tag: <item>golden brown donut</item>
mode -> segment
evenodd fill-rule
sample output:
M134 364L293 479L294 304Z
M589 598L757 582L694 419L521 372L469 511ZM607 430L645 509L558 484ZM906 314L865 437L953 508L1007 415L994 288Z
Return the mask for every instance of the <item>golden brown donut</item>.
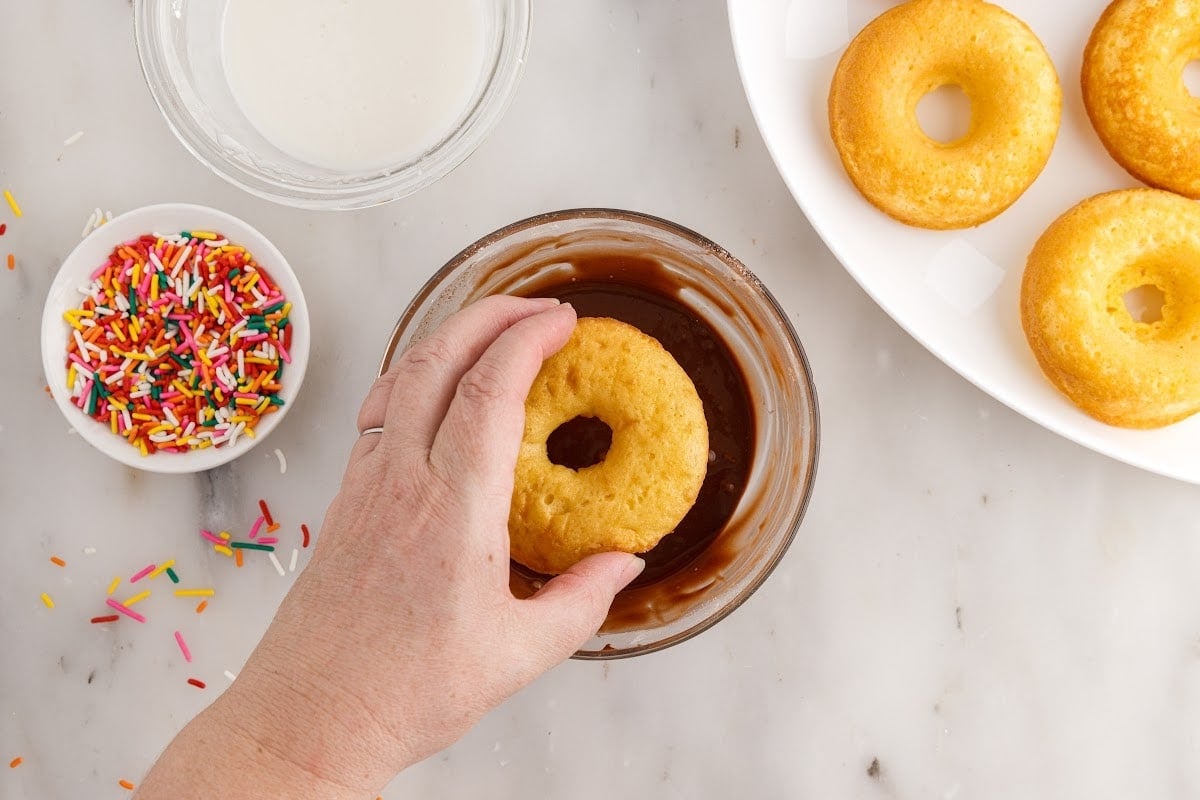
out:
M1200 410L1200 204L1164 190L1138 189L1112 192L1087 199L1056 220L1034 246L1028 260L1021 288L1021 321L1031 349L1048 379L1084 412L1109 425L1133 428L1154 428L1174 423ZM1125 307L1125 294L1143 286L1156 286L1164 298L1160 321L1138 322Z
M1190 94L1183 81L1183 70L1189 62L1200 57L1200 0L1117 0L1107 7L1094 29L1086 47L1082 75L1083 96L1088 115L1105 148L1122 167L1146 184L1200 199L1200 100Z
M615 550L637 553L648 551L675 528L694 504L707 472L709 444L703 405L689 376L656 339L625 323L610 318L581 318L565 347L544 362L527 398L525 428L517 462L509 525L512 558L539 573L561 574L587 555ZM549 461L546 439L561 425L579 416L599 418L612 429L612 445L600 463L576 471Z
M891 216L909 225L937 229L963 228L981 224L1007 209L1032 184L1047 162L1059 129L1062 97L1057 73L1041 42L1023 22L1002 9L982 0L911 0L888 10L865 27L845 50L832 80L828 106L831 135L849 178L868 201ZM924 134L915 111L923 95L946 85L959 86L971 101L971 120L967 134L955 141L943 144Z

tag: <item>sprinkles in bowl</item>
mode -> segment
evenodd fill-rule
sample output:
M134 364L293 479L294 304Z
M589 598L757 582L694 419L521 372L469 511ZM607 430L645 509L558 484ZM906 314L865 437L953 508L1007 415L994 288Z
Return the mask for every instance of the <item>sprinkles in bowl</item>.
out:
M284 406L279 394L291 344L290 302L249 251L213 231L184 231L177 234L146 234L117 245L91 274L81 303L62 315L70 328L64 364L70 402L142 453L183 452L235 444L243 434L253 439L259 420Z

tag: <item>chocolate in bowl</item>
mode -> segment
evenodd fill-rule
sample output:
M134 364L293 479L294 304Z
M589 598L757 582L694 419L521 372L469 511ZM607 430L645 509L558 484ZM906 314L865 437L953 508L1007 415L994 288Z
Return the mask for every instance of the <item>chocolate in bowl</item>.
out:
M570 301L581 315L621 317L659 339L691 375L704 401L713 458L696 509L647 556L648 570L617 598L601 631L575 655L579 658L618 658L655 651L695 636L732 612L764 581L782 557L799 526L813 486L820 428L809 365L786 315L754 275L726 251L696 233L657 218L626 211L581 209L540 215L500 229L469 246L433 276L402 315L383 358L381 374L395 355L432 331L447 315L489 294L552 295ZM546 578L514 564L511 585L517 597L533 593Z

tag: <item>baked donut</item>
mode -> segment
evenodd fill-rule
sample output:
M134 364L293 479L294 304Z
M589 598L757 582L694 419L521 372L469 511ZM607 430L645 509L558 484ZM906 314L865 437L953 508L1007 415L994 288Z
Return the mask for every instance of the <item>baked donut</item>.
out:
M828 109L831 135L850 180L870 203L901 222L925 228L944 229L972 227L991 219L1013 204L1038 176L1049 158L1059 128L1062 98L1057 72L1039 39L1021 20L984 0L909 0L887 11L866 26L850 44L838 64L830 90ZM917 103L928 93L943 86L959 86L971 102L971 121L966 135L943 144L924 134L916 115Z
M1107 7L1092 33L1085 51L1082 74L1083 99L1090 119L1105 148L1124 169L1147 184L1200 199L1200 99L1190 94L1182 78L1187 63L1200 57L1200 0L1117 0Z
M1056 220L1037 242L1028 259L1021 288L1021 321L1031 349L1048 379L1084 412L1109 425L1134 428L1154 428L1176 422L1200 410L1200 204L1163 190L1138 189L1112 192L1087 199ZM1151 322L1139 321L1126 309L1126 293L1150 285L1162 293L1161 319Z
M525 429L518 456L509 525L512 559L546 575L564 572L587 555L616 549L634 553L647 552L676 527L693 505L706 475L708 462L708 429L702 403L690 378L658 341L630 325L610 318L581 318L565 347L544 362L527 398ZM550 462L546 441L559 426L580 416L599 418L612 429L612 443L601 463L576 470Z

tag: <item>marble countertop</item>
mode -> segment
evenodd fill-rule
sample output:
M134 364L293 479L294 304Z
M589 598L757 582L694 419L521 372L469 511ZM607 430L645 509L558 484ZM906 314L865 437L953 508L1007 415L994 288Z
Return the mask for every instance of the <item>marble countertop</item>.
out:
M355 433L354 413L398 313L431 272L465 244L501 225L536 212L579 205L627 207L671 218L716 239L753 268L785 306L811 357L822 403L824 444L815 495L800 534L778 571L743 608L701 637L654 656L608 664L567 662L492 714L462 742L397 778L385 797L877 798L1190 797L1200 795L1200 529L1196 488L1125 467L1046 432L971 387L908 337L842 272L787 193L757 133L738 81L722 2L538 2L527 69L516 101L493 135L467 163L438 184L404 201L352 214L301 212L262 202L225 184L188 156L164 125L141 79L126 0L7 2L0 27L0 187L12 189L26 211L0 240L0 252L17 254L17 269L0 275L0 532L0 799L126 797L118 780L138 781L171 736L236 674L290 583L262 560L232 571L197 540L197 526L247 526L266 497L291 537L301 522L317 527ZM289 256L306 288L317 336L304 393L269 442L227 467L194 477L155 476L117 466L73 435L44 389L37 342L42 298L94 206L115 212L164 200L197 202L230 210L260 228ZM88 625L112 577L173 556L188 583L218 586L221 600L198 617L189 605L152 597L153 625ZM196 660L185 665L169 632L184 629ZM208 682L203 692L184 683L192 675ZM273 448L289 461L282 475Z

